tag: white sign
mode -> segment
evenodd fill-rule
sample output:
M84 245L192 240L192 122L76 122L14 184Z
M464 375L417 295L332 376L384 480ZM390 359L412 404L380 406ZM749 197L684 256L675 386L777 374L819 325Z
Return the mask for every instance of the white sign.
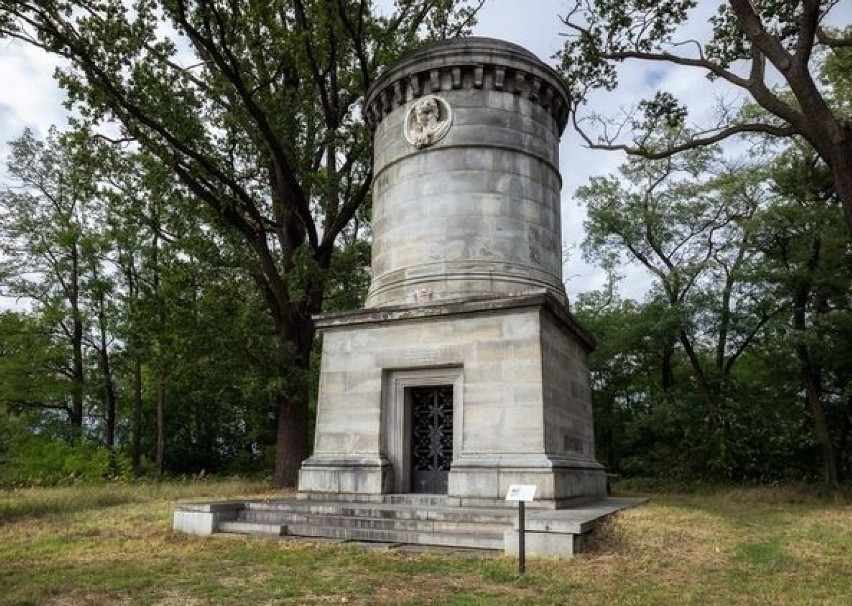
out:
M537 488L537 485L510 485L506 497L506 501L514 501L533 502Z

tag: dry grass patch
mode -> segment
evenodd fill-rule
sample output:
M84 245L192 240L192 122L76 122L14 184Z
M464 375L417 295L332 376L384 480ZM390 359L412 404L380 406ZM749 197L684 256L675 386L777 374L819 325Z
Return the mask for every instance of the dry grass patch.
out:
M175 535L170 528L172 503L189 498L246 496L274 499L283 496L260 483L174 483L19 491L0 495L0 604L456 604L699 604L848 604L852 589L852 507L838 498L804 498L797 489L726 489L702 495L656 494L647 505L622 512L601 525L589 540L588 552L572 559L528 561L528 575L519 577L514 559L473 559L459 556L375 551L350 546L248 538Z

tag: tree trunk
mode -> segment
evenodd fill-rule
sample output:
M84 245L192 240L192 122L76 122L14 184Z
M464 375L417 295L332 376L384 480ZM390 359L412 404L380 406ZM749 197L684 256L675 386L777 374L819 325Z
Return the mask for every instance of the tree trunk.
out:
M661 387L663 392L670 391L674 386L675 381L674 378L673 363L675 351L674 342L667 340L663 345L661 360Z
M822 401L822 389L821 370L814 362L804 337L806 329L806 308L810 290L809 286L798 289L794 301L794 328L798 334L796 349L796 354L799 361L807 402L813 416L815 431L821 445L823 464L823 477L826 482L832 485L838 484L839 478L837 459Z
M113 380L111 373L111 368L107 346L106 338L103 333L104 329L102 325L101 330L101 348L99 354L100 367L105 385L106 413L106 444L111 450L114 446L115 442L116 414L116 395Z
M276 429L276 451L274 477L275 485L279 487L296 486L301 463L309 455L308 430L309 411L308 406L308 380L310 364L310 356L315 332L311 320L298 317L302 314L292 314L300 319L295 326L284 321L279 327L279 342L283 351L292 351L295 344L295 360L280 367L285 388L278 401Z
M106 427L105 432L105 443L112 450L115 443L116 413L116 396L109 356L107 335L108 331L105 303L105 296L102 290L97 293L99 339L98 356L99 364L104 383L104 393L106 409L105 414ZM97 279L97 271L95 267L94 275Z
M143 405L142 392L142 364L141 357L137 351L134 355L133 366L133 402L132 425L131 460L135 476L141 474L141 444L142 422L142 409Z
M681 330L680 337L680 341L686 353L692 367L694 376L698 385L704 404L709 426L712 430L717 427L718 417L716 403L716 397L708 380L705 373L700 360L685 332Z
M73 432L77 434L81 433L83 418L84 380L83 337L84 330L82 316L79 306L79 262L77 249L75 245L71 250L72 266L72 271L70 289L70 302L72 318L72 402L70 420Z
M846 414L842 421L837 442L837 465L838 483L842 482L848 477L849 469L848 464L850 459L846 455L849 443L850 433L852 430L852 393L847 398Z
M841 202L847 231L852 232L852 122L842 121L833 149L834 153L828 162L832 170L835 190Z
M130 323L130 332L129 345L133 363L132 378L132 405L131 428L131 462L134 475L138 476L141 472L142 409L143 405L142 390L142 362L140 338L138 333L139 327L137 323L137 296L138 296L134 274L132 255L129 255L124 270L128 296L128 308Z
M156 387L156 429L157 437L155 459L156 475L161 478L164 474L165 438L166 375L165 355L162 335L158 335L156 346L156 362L157 366ZM151 262L153 294L156 300L158 324L161 330L166 325L165 318L165 312L160 290L159 256L160 213L159 207L155 204L151 210L151 218L154 225L152 240Z
M279 398L277 416L276 449L274 482L277 487L289 487L297 485L298 474L301 463L309 454L307 434L308 434L308 409L307 402L301 398L302 394L282 394Z
M821 445L823 464L823 479L830 484L835 485L839 483L839 475L837 465L837 459L822 401L822 393L821 374L818 368L814 367L807 346L803 344L798 344L796 349L800 364L807 402L813 416L816 433Z
M166 373L164 365L160 364L157 375L156 394L157 441L155 463L157 476L161 478L164 474L165 436L165 415L166 395L165 391L166 383Z

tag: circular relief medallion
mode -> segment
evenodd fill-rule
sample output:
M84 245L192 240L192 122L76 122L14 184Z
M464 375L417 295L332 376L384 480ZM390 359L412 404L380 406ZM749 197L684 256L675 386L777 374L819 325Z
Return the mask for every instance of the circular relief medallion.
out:
M418 148L425 148L435 143L445 136L452 124L452 111L448 103L442 98L433 95L429 95L415 100L408 109L404 122L404 134L407 141Z

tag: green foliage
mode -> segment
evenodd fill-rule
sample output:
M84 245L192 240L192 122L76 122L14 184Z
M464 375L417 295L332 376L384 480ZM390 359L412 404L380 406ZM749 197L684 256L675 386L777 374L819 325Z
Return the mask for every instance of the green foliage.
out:
M0 465L0 487L47 486L80 482L99 482L107 479L128 478L132 476L132 470L128 457L114 453L103 445L91 440L81 440L70 442L48 435L19 432L5 437L9 447Z
M668 478L677 481L776 481L824 478L832 484L852 473L850 374L852 359L850 325L852 306L849 235L844 231L830 171L810 150L795 144L778 156L750 166L720 164L711 148L697 149L660 161L629 160L618 177L597 177L576 193L589 209L584 253L610 272L612 284L605 291L581 295L575 311L598 338L599 348L591 357L598 454L610 469L626 476ZM621 262L635 263L649 272L653 286L643 302L620 299L614 269Z
M60 373L66 359L66 353L51 337L50 327L46 326L35 317L20 313L8 311L0 313L0 410L6 409L16 411L32 406L38 406L63 410L70 390L67 378Z
M728 0L720 3L709 20L713 31L703 38L685 31L703 7L693 0L645 1L595 0L575 3L563 19L568 40L558 57L574 99L574 125L585 142L593 148L626 151L632 155L657 160L748 133L787 138L796 135L807 141L831 171L837 195L843 207L846 227L852 231L852 159L847 150L852 136L848 98L849 49L852 44L852 31L846 23L839 30L828 26L839 15L838 2L809 2ZM688 130L687 106L672 93L661 90L622 113L623 118L577 114L593 89L613 90L618 84L619 65L628 63L657 70L692 69L722 84L720 99L734 89L761 108L759 113L722 101L714 119ZM661 142L657 134L664 129L678 129L684 137ZM780 77L783 85L777 87L774 77Z
M308 374L314 335L310 317L323 310L326 293L338 294L336 262L348 258L336 251L361 239L362 210L368 203L372 170L371 136L360 118L363 97L381 69L422 39L450 37L468 32L482 3L459 0L415 0L397 3L384 15L370 3L348 0L336 2L286 1L224 4L202 0L187 2L135 2L131 11L121 0L53 3L50 11L25 3L3 3L9 17L0 20L0 34L23 40L68 59L57 75L86 126L99 126L113 121L171 176L215 217L203 235L236 244L236 262L251 278L275 327L279 425L276 465L277 481L294 483L299 463L308 453ZM159 357L157 402L163 408L166 357ZM155 349L160 354L168 351L166 335L160 334ZM159 210L167 214L177 199L168 196Z

